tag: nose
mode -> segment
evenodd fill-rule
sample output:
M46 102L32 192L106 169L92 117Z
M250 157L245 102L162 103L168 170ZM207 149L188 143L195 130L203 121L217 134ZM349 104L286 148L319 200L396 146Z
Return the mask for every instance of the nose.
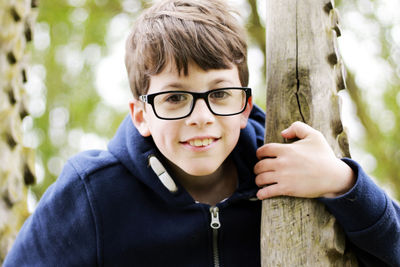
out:
M200 126L204 126L210 124L211 124L215 121L215 117L214 115L209 109L204 99L197 99L197 100L194 104L194 108L192 112L188 118L187 116L186 124L189 125Z

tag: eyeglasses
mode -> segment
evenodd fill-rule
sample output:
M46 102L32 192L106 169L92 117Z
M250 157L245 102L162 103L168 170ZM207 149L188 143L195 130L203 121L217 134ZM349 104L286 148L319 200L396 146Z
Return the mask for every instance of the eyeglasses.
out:
M168 120L172 120L181 119L187 117L191 114L198 99L204 99L209 110L215 115L222 116L229 116L242 113L246 108L248 100L251 95L251 88L239 87L231 87L227 88L214 89L203 93L183 91L169 91L139 96L140 100L151 105L156 116L161 119Z

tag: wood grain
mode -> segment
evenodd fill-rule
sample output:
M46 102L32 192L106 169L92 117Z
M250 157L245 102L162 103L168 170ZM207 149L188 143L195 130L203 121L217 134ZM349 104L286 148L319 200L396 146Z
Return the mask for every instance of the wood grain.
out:
M265 142L285 142L279 133L295 121L302 121L322 132L338 157L350 156L346 134L341 123L338 90L344 89L344 71L337 44L337 35L340 31L338 24L338 15L331 0L282 0L278 1L267 1L266 41L267 59L267 114ZM262 266L357 266L356 258L346 249L345 236L337 221L326 209L324 205L315 200L286 197L278 197L263 201L261 236L261 246Z

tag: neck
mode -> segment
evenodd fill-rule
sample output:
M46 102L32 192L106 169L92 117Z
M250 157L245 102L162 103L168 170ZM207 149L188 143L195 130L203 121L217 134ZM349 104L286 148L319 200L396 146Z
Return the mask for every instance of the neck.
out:
M236 189L237 185L237 171L232 159L228 158L224 162L214 173L204 176L194 176L185 172L177 166L170 162L169 165L171 166L172 174L197 202L208 204L213 206L232 195Z

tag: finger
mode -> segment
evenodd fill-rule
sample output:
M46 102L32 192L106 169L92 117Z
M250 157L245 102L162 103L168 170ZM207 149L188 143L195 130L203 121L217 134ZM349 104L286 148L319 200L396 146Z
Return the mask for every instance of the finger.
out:
M255 170L253 170L256 175L260 174L264 172L270 172L275 170L275 168L277 160L276 158L264 158L255 164L254 169Z
M273 184L277 182L276 176L276 172L270 171L272 172L264 172L256 176L255 181L257 185L257 186L262 187L264 186Z
M258 159L268 158L272 158L277 157L282 149L283 144L273 143L267 143L269 144L265 144L256 150L256 155Z
M257 192L257 198L261 200L282 195L281 189L279 184L275 184L264 187Z
M290 127L282 131L281 134L284 138L291 139L297 137L301 139L304 139L315 132L316 130L314 129L310 126L302 122L298 121L292 123Z

